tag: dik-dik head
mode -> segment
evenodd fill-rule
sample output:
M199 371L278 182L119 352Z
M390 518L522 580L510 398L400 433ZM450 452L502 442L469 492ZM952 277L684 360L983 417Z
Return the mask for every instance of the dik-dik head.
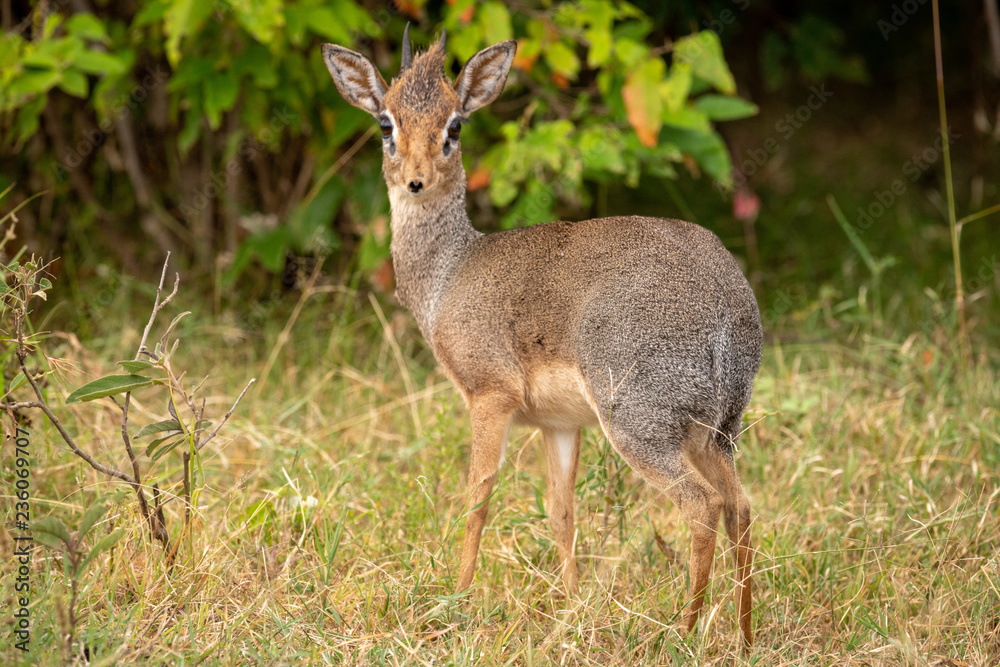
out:
M372 62L358 53L333 44L325 44L322 48L324 59L339 92L350 104L373 115L379 122L383 143L383 172L391 195L425 198L465 185L459 138L461 125L472 112L490 103L502 92L516 49L516 41L509 40L484 49L471 58L453 84L444 73L445 34L429 51L412 58L407 27L404 33L401 73L388 86Z

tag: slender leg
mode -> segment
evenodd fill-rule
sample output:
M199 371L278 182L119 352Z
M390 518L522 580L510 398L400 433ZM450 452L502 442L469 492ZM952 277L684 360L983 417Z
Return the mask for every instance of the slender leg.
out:
M725 506L724 520L728 536L734 547L738 584L736 593L739 624L742 633L745 650L752 646L751 612L752 604L751 577L753 553L751 539L750 510L749 500L739 486L736 507Z
M578 573L574 551L575 528L574 523L575 501L575 482L578 464L580 444L580 431L557 431L546 429L543 433L546 449L548 477L547 511L558 548L561 565L562 576L568 593L572 594L578 591Z
M502 458L511 414L511 410L503 401L493 398L481 398L470 401L472 420L473 442L470 463L466 527L463 545L457 590L466 590L472 583L481 537L488 513L488 502Z
M689 446L686 451L689 460L720 495L723 503L723 518L727 534L735 550L737 580L736 599L739 626L742 634L745 650L752 646L751 612L752 606L751 577L753 555L751 537L750 503L736 474L733 460L723 455L712 436L705 439L703 446L699 447L690 445L698 442L696 438L686 441Z
M672 456L662 458L651 465L645 465L639 460L629 461L633 468L648 481L665 492L675 504L689 526L691 534L691 548L689 564L690 587L685 628L689 632L694 628L703 605L712 567L717 536L717 529L723 506L723 498L684 457ZM627 461L631 458L626 447L625 456Z
M689 568L690 583L688 612L686 622L686 628L689 633L694 628L703 605L714 557L718 524L722 506L722 501L718 494L706 484L693 471L690 475L678 481L667 492L674 499L690 528L692 541Z

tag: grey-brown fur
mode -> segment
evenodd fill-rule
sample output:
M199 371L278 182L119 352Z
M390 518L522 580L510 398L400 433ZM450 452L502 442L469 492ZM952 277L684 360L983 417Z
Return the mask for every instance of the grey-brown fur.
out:
M384 139L384 168L392 210L392 253L400 301L411 310L441 365L466 398L474 425L469 481L469 512L458 587L471 584L489 494L502 457L507 428L515 422L543 429L549 468L549 506L568 590L577 586L573 533L573 492L581 425L599 424L627 463L673 498L692 528L691 587L686 627L695 625L708 580L720 514L736 552L738 617L746 646L750 646L750 507L734 471L733 448L760 361L762 334L756 299L735 261L714 234L694 224L670 219L623 217L554 223L485 235L474 230L467 215L459 146L443 154L441 145L449 119L470 113L498 96L513 58L514 44L508 41L476 54L453 87L443 74L443 47L420 56L388 90L365 90L358 82L377 87L381 79L365 69L360 56L339 47L324 47L329 68L346 99L393 121L393 135Z

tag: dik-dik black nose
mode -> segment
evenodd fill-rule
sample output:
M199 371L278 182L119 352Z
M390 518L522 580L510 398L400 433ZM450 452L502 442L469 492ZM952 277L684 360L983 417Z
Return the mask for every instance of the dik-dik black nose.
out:
M422 190L423 186L422 181L416 180L412 181L408 184L409 190L413 193L418 193Z

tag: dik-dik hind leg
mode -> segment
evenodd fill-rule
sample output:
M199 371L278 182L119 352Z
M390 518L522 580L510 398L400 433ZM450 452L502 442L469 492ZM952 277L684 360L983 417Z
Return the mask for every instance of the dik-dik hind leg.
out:
M689 565L690 586L686 629L689 633L695 626L705 599L713 562L716 543L718 525L722 507L722 498L692 470L688 470L682 477L677 478L666 490L679 509L689 526L692 541Z
M752 557L750 503L737 476L733 459L723 454L716 440L725 435L704 432L703 440L699 437L692 437L685 442L685 454L690 462L722 497L722 514L727 534L735 550L736 572L737 578L736 599L739 623L745 647L752 647L751 611L752 605L751 581Z
M488 513L488 502L503 455L512 409L509 403L498 397L485 397L470 399L473 439L468 480L467 518L457 587L459 591L469 588L472 583L482 533Z
M572 431L560 431L545 429L543 435L545 441L548 479L547 512L557 544L561 566L562 576L568 593L575 593L578 589L578 573L574 551L575 528L574 524L575 502L575 482L578 464L580 443L580 430Z
M665 492L675 504L689 526L691 537L691 548L689 564L690 583L685 628L689 632L694 628L703 606L713 562L719 520L723 505L722 498L679 454L675 456L665 456L655 467L633 464L634 468L649 481Z
M745 646L748 650L752 645L751 611L752 605L751 578L753 554L752 550L749 501L737 479L738 493L734 508L727 503L724 509L724 520L729 538L735 547L735 556L737 572L737 603L739 623Z

